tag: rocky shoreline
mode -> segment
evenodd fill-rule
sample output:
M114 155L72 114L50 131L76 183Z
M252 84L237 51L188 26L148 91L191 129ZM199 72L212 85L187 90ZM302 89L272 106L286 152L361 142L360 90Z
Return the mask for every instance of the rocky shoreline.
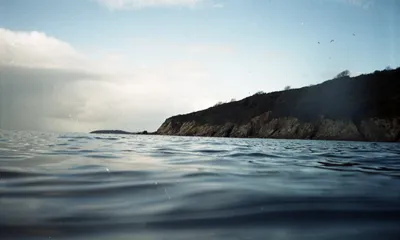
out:
M319 121L313 122L303 122L296 118L290 117L268 119L269 112L254 118L248 123L242 125L229 122L223 125L198 124L194 121L188 122L175 122L174 119L169 119L160 127L156 133L162 135L195 136L220 137L245 138L264 138L287 139L304 139L327 140L367 141L400 142L400 118L386 119L373 118L364 120L358 124L352 121L334 120L322 117Z

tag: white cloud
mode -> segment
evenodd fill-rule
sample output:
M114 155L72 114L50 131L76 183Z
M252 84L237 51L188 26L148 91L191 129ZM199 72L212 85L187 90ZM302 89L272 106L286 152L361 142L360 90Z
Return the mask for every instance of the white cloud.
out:
M103 5L112 10L131 9L139 9L151 7L187 7L191 8L194 7L202 2L204 2L204 0L95 0L98 2Z
M174 114L196 110L209 106L210 102L206 85L209 76L202 65L194 61L184 60L180 61L166 62L160 66L149 66L145 68L140 68L132 64L125 56L115 52L94 58L76 49L68 43L39 32L18 32L0 28L0 128L66 131L87 131L100 128L119 128L133 131L146 129L151 131L156 129L166 118Z
M43 33L34 31L32 32L15 32L5 29L0 29L0 65L7 65L24 67L47 68L69 68L73 67L75 68L79 67L84 68L82 64L85 61L84 56L79 53L68 44L51 37L50 37Z

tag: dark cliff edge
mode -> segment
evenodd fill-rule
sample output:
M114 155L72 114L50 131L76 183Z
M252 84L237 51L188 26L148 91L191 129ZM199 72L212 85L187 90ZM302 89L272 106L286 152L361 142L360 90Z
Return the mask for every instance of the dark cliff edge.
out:
M226 137L241 137L291 139L351 140L358 141L375 141L400 142L400 68L393 70L375 71L374 73L352 77L343 77L327 81L317 85L277 92L257 94L238 101L223 104L200 111L168 118L159 128L156 133L162 135L197 136Z

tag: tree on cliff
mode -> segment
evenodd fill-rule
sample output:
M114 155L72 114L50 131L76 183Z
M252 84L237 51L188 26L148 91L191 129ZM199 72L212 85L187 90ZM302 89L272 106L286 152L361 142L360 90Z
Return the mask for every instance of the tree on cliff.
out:
M260 95L267 94L263 91L259 91L254 94L255 95Z
M345 70L336 75L334 79L342 78L346 77L350 77L350 72L349 70Z
M221 101L217 102L214 106L214 107L219 106L224 104L224 102Z
M287 91L285 90L290 90L291 88L292 87L288 85L286 86L285 86L284 90Z

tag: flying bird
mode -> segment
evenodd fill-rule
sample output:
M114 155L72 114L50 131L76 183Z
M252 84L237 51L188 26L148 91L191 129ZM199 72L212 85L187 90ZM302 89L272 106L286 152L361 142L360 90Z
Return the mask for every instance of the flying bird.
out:
M317 43L320 44L320 42Z
M356 36L354 32L353 35L354 36Z
M333 38L330 42L330 43L334 42Z

